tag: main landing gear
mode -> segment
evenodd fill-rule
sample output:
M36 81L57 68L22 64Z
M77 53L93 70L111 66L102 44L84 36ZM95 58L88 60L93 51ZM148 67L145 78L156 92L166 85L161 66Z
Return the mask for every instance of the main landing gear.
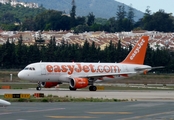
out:
M95 79L93 78L89 78L89 85L92 85L90 86L89 87L89 91L96 91L97 89L97 88L94 84Z
M97 87L93 85L91 86L89 86L89 91L96 91L97 89ZM76 91L76 88L71 88L73 87L69 86L69 90L72 91Z
M72 91L76 91L76 88L71 88L73 87L69 86L69 90Z
M89 87L89 91L96 91L97 89L97 87L93 85Z
M41 82L38 82L38 87L37 85L36 90L40 91L41 89Z

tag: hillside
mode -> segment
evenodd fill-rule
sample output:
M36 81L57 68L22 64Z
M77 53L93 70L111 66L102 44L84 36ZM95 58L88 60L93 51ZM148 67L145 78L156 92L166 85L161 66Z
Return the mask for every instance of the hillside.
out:
M114 0L75 0L77 8L76 11L77 16L85 16L89 14L89 12L93 12L96 17L107 18L115 17L116 16L117 6L123 4ZM29 2L38 3L40 5L44 5L42 6L48 9L53 9L57 10L64 11L68 14L71 8L71 4L72 0L51 0L51 3L50 0L20 0L18 1ZM138 19L143 17L144 13L135 9L135 20L139 20ZM128 6L126 5L125 4L126 11L128 10Z
M30 8L22 6L20 7L13 7L9 4L3 5L5 4L0 4L0 23L10 24L8 23L10 23L23 21L26 17L26 16L30 17L28 16L33 16L33 17L40 13L41 13L46 10L44 9L46 8Z

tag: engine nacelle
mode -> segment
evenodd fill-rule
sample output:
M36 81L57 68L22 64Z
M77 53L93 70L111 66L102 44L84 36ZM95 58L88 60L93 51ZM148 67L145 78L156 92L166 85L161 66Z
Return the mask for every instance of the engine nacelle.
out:
M41 85L46 88L50 88L58 85L59 84L63 84L59 82L42 82Z
M83 88L84 88L88 86L88 79L86 78L72 78L74 79L70 79L70 86L73 88L78 88L76 89Z

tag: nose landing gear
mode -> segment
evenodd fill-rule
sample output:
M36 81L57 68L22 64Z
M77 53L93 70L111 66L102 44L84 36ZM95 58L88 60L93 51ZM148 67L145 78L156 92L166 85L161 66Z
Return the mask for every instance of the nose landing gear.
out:
M40 91L41 89L41 82L38 82L38 87L37 85L36 90Z

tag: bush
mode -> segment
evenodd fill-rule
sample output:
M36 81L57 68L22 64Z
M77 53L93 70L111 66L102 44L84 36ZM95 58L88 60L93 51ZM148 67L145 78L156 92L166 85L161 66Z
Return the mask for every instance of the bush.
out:
M28 100L21 98L20 98L19 97L18 102L24 102Z
M42 99L41 102L49 102L48 99Z

